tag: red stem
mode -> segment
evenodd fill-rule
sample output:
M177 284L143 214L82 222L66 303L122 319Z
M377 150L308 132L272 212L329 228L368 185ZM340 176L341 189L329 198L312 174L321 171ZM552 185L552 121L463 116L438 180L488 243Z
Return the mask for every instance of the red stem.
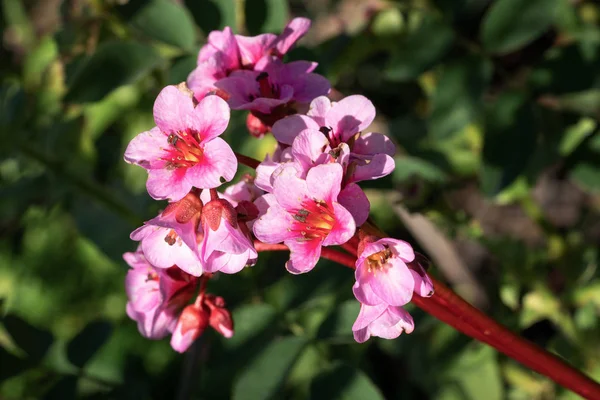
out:
M412 300L420 308L463 333L493 347L497 350L531 369L548 377L557 383L588 399L600 400L600 385L596 382L558 357L509 330L468 303L450 289L440 282L432 278L435 290L434 296L425 298L415 295ZM322 257L339 263L350 268L355 269L356 253L356 245L354 241L341 246L351 254L348 254L327 248L322 249ZM277 251L288 250L286 246L282 244L271 245L256 241L255 246L257 251ZM365 233L387 237L373 222L369 221L361 227ZM239 162L255 169L259 161L236 153Z

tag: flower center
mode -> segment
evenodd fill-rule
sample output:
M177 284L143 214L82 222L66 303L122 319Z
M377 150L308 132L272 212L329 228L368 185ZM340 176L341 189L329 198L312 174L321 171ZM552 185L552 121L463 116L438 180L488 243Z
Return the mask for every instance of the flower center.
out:
M260 97L269 98L279 98L279 89L276 84L271 84L268 73L262 72L255 78L259 85Z
M374 273L382 269L386 265L388 261L393 255L392 251L387 247L383 250L372 254L366 258L365 262L369 273Z
M168 155L161 158L167 162L166 167L172 169L184 167L185 169L193 166L202 160L203 156L203 149L197 138L198 134L192 131L186 131L188 130L169 134L167 140L171 147L167 151Z
M159 281L159 277L157 273L154 271L150 269L148 269L148 270L145 283L146 282L151 281Z
M335 224L335 215L332 208L324 201L312 199L304 201L301 208L293 215L294 221L290 230L299 233L302 237L297 240L309 240L318 239L323 240L329 233Z

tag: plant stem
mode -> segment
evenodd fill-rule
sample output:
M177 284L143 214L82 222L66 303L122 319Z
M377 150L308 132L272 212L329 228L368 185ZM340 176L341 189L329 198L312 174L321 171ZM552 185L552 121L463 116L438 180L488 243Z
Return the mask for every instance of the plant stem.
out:
M255 170L260 163L261 162L251 157L246 156L235 152L236 157L239 163L240 163L249 167Z

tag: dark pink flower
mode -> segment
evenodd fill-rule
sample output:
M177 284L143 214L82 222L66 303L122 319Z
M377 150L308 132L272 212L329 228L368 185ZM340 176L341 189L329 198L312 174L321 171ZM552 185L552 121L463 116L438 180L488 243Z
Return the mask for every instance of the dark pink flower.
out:
M205 271L213 273L219 271L232 274L238 272L248 265L253 265L256 261L258 255L250 238L250 233L245 224L239 222L237 213L233 206L225 199L214 199L205 204L201 218L204 235L202 240L197 249L199 258L203 261Z
M193 187L202 188L214 188L233 178L237 168L237 161L233 152L227 143L218 137L227 127L229 120L229 109L224 100L217 96L207 96L195 107L191 98L174 86L167 86L160 93L154 105L154 116L157 127L136 136L129 144L125 153L125 161L139 165L148 170L147 190L154 199L168 199L175 201L184 197Z
M356 297L361 303L372 306L384 303L391 306L403 306L411 300L414 292L425 295L432 295L433 287L430 279L424 271L416 271L408 266L415 258L415 254L412 248L407 242L389 238L385 238L372 242L367 242L359 253L356 263L356 282L353 287L353 291Z
M300 134L308 130L321 132L328 140L328 145L333 149L339 148L340 144L348 144L350 151L345 182L355 182L383 177L393 171L395 164L392 157L395 152L395 147L391 140L384 135L377 133L362 133L372 122L375 117L375 108L369 99L359 95L354 95L332 103L327 97L321 96L312 101L307 115L291 115L276 122L272 129L273 134L279 142L288 145L292 145Z
M131 267L126 276L125 285L128 301L126 308L128 316L137 322L140 333L147 338L158 339L165 337L174 327L179 313L184 304L188 302L192 296L195 284L195 278L174 267L167 269L157 269L148 262L139 248L136 252L125 253L123 257Z
M264 195L255 202L264 215L255 221L253 229L257 239L267 243L278 243L283 241L290 249L290 258L285 267L291 272L296 274L310 271L316 265L321 253L321 246L327 246L343 244L353 236L356 226L352 216L338 201L342 175L342 167L336 163L322 165L312 168L308 173L305 180L298 178L296 168L288 165L280 170L273 181L273 193Z
M171 338L170 344L173 349L181 353L185 352L204 331L209 323L210 312L206 306L200 305L192 304L185 307L178 319Z
M361 304L360 312L352 328L355 340L360 343L366 342L372 335L386 339L393 339L398 337L402 332L411 333L414 328L414 323L410 314L401 307L391 306L383 303L373 306Z
M216 87L226 94L227 100L231 108L237 110L244 109L267 115L272 113L275 108L290 105L294 103L307 104L316 97L327 94L330 88L329 81L320 75L312 73L317 64L304 61L296 61L285 64L277 58L273 57L261 59L255 67L256 70L241 70L233 72L226 78L222 79L215 83Z

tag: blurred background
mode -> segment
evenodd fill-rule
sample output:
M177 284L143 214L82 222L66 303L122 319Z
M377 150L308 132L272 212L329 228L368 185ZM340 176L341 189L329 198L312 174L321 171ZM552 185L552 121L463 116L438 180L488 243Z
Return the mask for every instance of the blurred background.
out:
M179 356L166 341L145 340L125 314L124 278L127 268L121 253L136 249L128 234L165 205L151 200L145 190L146 171L123 162L123 150L132 136L153 126L152 105L161 87L183 81L195 65L198 50L211 30L230 26L238 33L280 32L293 15L312 18L312 30L287 58L319 61L318 72L330 79L337 95L364 94L374 102L379 114L371 130L389 134L398 145L394 175L365 185L376 222L391 235L408 241L434 261L429 272L499 321L600 380L600 281L598 273L600 234L600 7L596 1L574 0L336 0L105 0L5 0L1 1L0 172L0 398L5 399L404 399L573 399L577 397L487 347L464 336L411 306L417 329L392 341L373 339L361 346L353 342L351 328L359 309L351 294L352 272L322 259L312 273L292 278L283 267L287 254L262 254L259 264L234 276L223 276L210 282L209 291L224 297L233 310L237 333L228 341L209 329L190 353ZM273 138L253 139L245 129L245 112L234 112L226 138L238 152L260 158L273 149Z

